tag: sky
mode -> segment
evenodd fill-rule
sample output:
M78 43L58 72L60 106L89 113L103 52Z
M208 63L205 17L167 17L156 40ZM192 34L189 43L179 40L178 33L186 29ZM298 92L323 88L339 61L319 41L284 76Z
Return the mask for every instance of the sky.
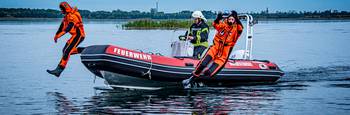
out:
M73 6L77 6L79 10L80 9L95 11L100 10L110 11L119 9L126 11L136 10L149 12L150 8L154 8L157 1L159 2L159 11L167 12L168 13L177 12L185 10L192 10L190 11L199 10L224 11L227 10L235 10L239 12L259 12L268 8L270 12L281 11L288 11L292 10L299 11L312 11L319 10L317 11L331 10L346 11L350 11L350 0L65 0ZM51 9L58 9L58 4L64 0L0 0L0 8L28 8Z

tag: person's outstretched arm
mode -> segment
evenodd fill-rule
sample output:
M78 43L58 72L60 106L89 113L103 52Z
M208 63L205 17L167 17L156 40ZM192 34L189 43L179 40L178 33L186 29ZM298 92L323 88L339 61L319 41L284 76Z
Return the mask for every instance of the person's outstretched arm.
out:
M223 15L220 11L217 15L217 16L212 25L213 25L213 26L216 30L220 30L219 29L224 27L223 23L220 21L223 19Z

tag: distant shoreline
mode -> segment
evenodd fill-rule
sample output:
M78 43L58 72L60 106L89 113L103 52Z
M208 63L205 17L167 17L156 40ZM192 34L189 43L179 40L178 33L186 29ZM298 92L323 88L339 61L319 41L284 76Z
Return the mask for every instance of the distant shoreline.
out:
M138 19L190 19L193 11L186 10L174 13L154 12L145 12L136 10L132 11L112 10L114 11L95 11L83 10L79 9L81 16L85 19L123 19L127 20ZM348 11L329 10L319 11L283 11L285 12L277 11L272 13L267 10L266 11L256 12L252 12L248 13L258 20L287 20L285 19L294 20L346 20L350 19L350 12ZM56 18L62 18L63 16L58 9L41 9L19 8L0 8L0 19L5 18L3 19L30 18L36 18L34 19L41 18L47 19ZM203 15L208 19L215 19L218 12L210 11L202 11Z
M350 20L350 18L255 18L255 20L262 21L280 21L297 20ZM7 20L36 20L34 19L43 20L62 20L62 18L31 18L27 17L23 18L5 17L0 17L0 21ZM103 19L98 19L84 18L83 16L83 20L124 20L128 21L137 20L143 20L142 18L132 19L107 19L109 18ZM152 20L192 20L191 18L185 19L174 19L168 18L170 19L149 19ZM210 19L208 20L212 20L214 19ZM145 19L147 19L146 17Z
M184 29L189 28L193 21L189 20L153 20L147 19L149 20L137 20L129 21L126 23L122 24L122 28L128 30L143 30L162 29L168 30L179 29ZM286 19L280 20L282 19L277 19L275 20L261 20L256 22L256 23L260 23L279 22L309 22L307 21L322 22L333 21L335 22L350 21L350 19L344 20L329 20L331 19L323 20L304 19ZM212 20L208 20L207 22L210 28L213 28L211 24L214 21Z

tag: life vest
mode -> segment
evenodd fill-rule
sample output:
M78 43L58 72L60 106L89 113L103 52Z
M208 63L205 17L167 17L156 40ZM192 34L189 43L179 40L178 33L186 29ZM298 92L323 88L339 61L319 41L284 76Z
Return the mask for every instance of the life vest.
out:
M191 35L196 39L194 39L190 41L195 47L197 46L201 46L208 47L208 41L209 27L206 23L202 22L202 23L198 25L196 24L192 24L192 26L190 28L190 35ZM205 34L205 36L201 36L201 34Z

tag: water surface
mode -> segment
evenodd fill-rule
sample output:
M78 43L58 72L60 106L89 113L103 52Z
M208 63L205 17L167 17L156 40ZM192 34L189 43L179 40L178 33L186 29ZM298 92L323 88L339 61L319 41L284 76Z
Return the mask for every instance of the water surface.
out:
M54 35L60 23L58 18L57 20L28 20L0 21L0 53L3 57L0 61L0 113L11 114L49 114L62 113L66 114L99 113L147 113L154 114L163 113L186 114L196 113L203 114L207 113L250 114L350 114L350 52L350 21L275 21L261 22L254 26L254 49L253 53L254 59L267 59L277 63L287 74L275 84L211 88L209 87L191 90L185 90L173 88L154 91L136 90L113 90L105 86L102 79L94 77L82 64L79 56L72 56L67 68L63 73L60 78L56 78L46 73L46 69L51 69L55 68L60 58L62 49L69 35L63 36L56 45L53 40ZM170 55L170 43L175 40L179 34L183 34L185 30L122 30L119 25L126 22L122 20L90 20L85 22L86 39L80 46L103 44L113 44L132 49L138 49L148 52L160 53L164 55ZM244 48L244 37L240 37L235 50ZM212 41L215 31L211 30L209 35Z

